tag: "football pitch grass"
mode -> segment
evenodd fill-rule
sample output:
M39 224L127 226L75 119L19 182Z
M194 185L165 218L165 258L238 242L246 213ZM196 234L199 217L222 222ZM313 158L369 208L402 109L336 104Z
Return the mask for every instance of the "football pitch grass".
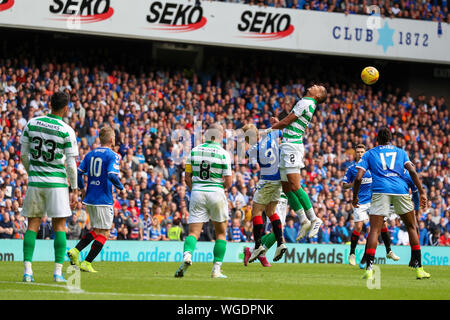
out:
M1 262L0 267L0 300L22 300L26 299L55 300L63 299L72 300L80 299L84 300L101 299L109 300L124 299L141 300L145 299L158 300L281 300L352 300L380 299L417 300L450 300L450 268L442 266L425 266L425 270L431 274L431 279L416 280L414 271L406 266L381 265L379 289L368 289L366 280L360 279L363 272L358 266L335 264L275 264L270 268L264 268L255 262L246 267L237 263L224 263L222 270L228 279L211 279L212 263L194 263L183 278L174 278L174 274L180 263L112 262L99 262L92 264L99 273L90 273L80 272L80 281L81 291L70 290L63 284L52 282L53 262L33 262L35 283L22 283L23 262ZM65 273L69 265L66 261L63 269ZM66 279L75 274L66 274Z

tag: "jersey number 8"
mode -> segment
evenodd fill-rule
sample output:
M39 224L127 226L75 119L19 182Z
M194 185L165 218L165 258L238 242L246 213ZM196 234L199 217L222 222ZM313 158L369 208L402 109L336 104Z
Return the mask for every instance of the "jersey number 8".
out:
M209 179L210 175L210 168L211 166L207 161L203 160L200 165L200 173L199 175L200 179L205 180Z

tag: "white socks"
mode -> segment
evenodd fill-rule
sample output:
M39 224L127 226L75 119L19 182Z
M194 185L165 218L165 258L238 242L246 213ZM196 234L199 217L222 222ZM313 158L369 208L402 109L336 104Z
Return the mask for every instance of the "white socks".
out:
M24 261L24 274L33 275L32 267L32 263L28 261Z
M311 222L315 220L317 218L315 214L314 209L311 207L310 209L306 211L306 216L307 214L308 218Z
M213 267L212 272L215 273L219 273L221 272L221 268L222 262L215 262L213 265Z
M308 220L305 214L305 212L303 208L296 211L296 213L299 219L300 224L303 224L304 222L304 221Z
M55 263L54 275L60 275L61 277L62 273L62 270L63 264L57 263Z

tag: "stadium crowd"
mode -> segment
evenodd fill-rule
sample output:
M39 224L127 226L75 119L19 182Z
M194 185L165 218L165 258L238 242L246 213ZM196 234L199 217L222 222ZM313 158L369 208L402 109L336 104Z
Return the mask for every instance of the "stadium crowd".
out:
M54 92L63 90L71 94L70 113L66 121L76 130L81 160L85 154L99 145L98 130L106 124L116 130L116 150L121 156L121 180L126 189L114 194L114 226L109 239L162 241L183 239L186 234L190 193L184 181L183 138L176 132L189 132L188 139L194 135L195 124L200 120L203 130L211 123L220 122L226 129L226 145L236 150L234 131L251 121L259 128L268 128L270 116L284 117L312 81L320 78L328 88L328 99L315 113L305 139L305 167L301 173L303 186L311 198L317 214L324 222L317 237L308 241L315 243L345 243L349 241L354 223L352 216L351 190L344 191L341 184L345 171L355 157L354 145L362 143L369 149L374 147L377 128L388 124L394 135L394 144L405 149L416 166L428 194L430 208L420 212L420 236L422 245L450 245L449 129L448 108L444 98L424 95L414 96L390 85L369 87L350 78L343 65L310 59L307 64L289 61L289 57L241 55L205 55L205 68L199 71L155 64L142 48L126 48L136 56L131 59L116 46L96 48L75 42L70 46L61 42L56 54L53 45L54 38L37 37L25 43L17 39L4 42L0 48L0 237L22 239L27 224L20 213L27 187L27 175L20 161L20 135L29 118L47 113L49 109L49 99ZM233 154L234 185L227 193L230 214L228 240L237 242L252 241L251 213L253 192L258 180L258 170ZM66 222L68 239L77 239L91 227L89 217L81 201ZM392 218L389 227L394 245L408 245L408 236L400 219ZM289 211L285 234L286 242L294 242L299 226L295 212ZM43 218L38 239L48 239L53 237L51 221ZM209 241L214 239L212 224L205 224L200 240ZM361 236L360 243L364 244L367 226ZM40 47L32 45L39 41Z
M450 23L449 4L447 0L424 0L420 1L406 0L337 0L226 0L226 2L241 3L260 6L282 8L287 8L305 10L311 10L327 12L338 12L346 14L367 14L378 13L368 8L371 6L377 6L381 9L379 11L380 17L414 19Z

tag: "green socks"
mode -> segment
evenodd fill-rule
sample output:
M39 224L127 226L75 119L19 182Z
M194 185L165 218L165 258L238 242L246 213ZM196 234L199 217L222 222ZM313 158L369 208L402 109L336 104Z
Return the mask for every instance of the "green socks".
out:
M296 212L301 209L302 209L302 205L300 201L299 202L299 197L297 197L296 193L292 192L294 191L290 191L286 193L290 207Z
M182 252L187 252L188 250L192 255L194 251L196 246L197 240L194 236L187 236L184 242L184 251Z
M302 206L305 210L306 212L313 207L312 206L312 205L308 195L307 194L303 189L304 188L299 188L295 193L299 200Z
M268 249L271 248L276 241L276 238L273 232L270 233L265 235L264 235L261 240L262 244Z
M37 234L37 233L31 230L27 230L24 236L23 249L23 256L24 261L31 262L32 262L35 245Z
M214 252L214 258L213 262L215 263L218 262L222 262L226 251L227 240L216 240L214 247L213 254Z
M59 232L55 232L54 242L55 258L55 263L58 263L63 264L66 250L66 233L62 231L57 231Z
M226 247L227 241L225 240L216 240L213 251L214 257L213 263L219 262L222 262L226 251ZM183 252L189 252L193 255L196 246L197 240L194 236L187 236L184 242L184 247Z

